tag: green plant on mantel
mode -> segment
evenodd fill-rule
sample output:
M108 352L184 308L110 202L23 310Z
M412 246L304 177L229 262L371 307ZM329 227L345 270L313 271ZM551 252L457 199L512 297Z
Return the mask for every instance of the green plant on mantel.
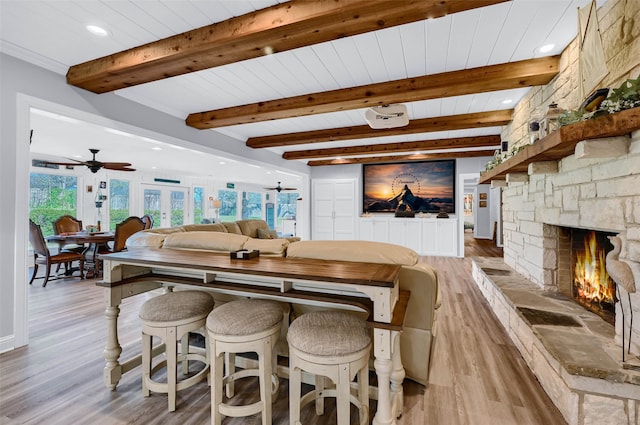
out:
M629 79L624 81L620 87L612 89L607 96L594 111L588 111L586 107L582 106L575 110L569 110L563 113L558 119L560 126L568 125L576 122L583 121L637 107L640 107L640 75L635 79Z
M498 165L515 155L525 148L525 145L521 145L519 146L515 146L511 148L508 152L501 152L500 150L496 150L494 154L494 158L485 165L485 170L488 171L494 168Z

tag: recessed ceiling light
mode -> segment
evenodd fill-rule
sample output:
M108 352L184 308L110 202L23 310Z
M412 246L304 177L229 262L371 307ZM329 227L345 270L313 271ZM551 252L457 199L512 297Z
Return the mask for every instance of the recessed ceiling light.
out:
M86 29L91 33L98 36L105 37L110 35L109 31L99 26L91 24L87 25L86 24Z
M227 163L223 161L221 161L220 160L219 165L224 165Z
M157 169L157 166L153 166L150 168L154 169Z
M555 46L554 44L548 44L540 47L539 50L542 53L546 53L551 51Z
M502 102L502 104L510 104L514 101L511 99L504 99Z
M151 148L153 149L152 150L160 151L163 149L157 146L155 146Z

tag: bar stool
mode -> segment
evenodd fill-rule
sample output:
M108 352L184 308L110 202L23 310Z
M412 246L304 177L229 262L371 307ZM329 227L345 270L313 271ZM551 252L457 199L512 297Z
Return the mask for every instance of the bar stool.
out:
M279 385L278 378L273 374L276 357L273 352L280 333L283 319L283 309L277 302L256 299L234 300L213 310L208 316L206 324L209 341L209 358L213 376L211 384L211 416L213 425L221 425L222 416L239 417L249 416L261 412L263 425L270 425L272 421L272 402ZM225 386L229 398L234 396L233 382L239 379L254 376L259 377L260 400L250 405L231 405L224 402L222 393ZM234 353L255 352L258 356L258 369L246 369L235 372ZM223 353L227 359L227 373L223 378Z
M350 423L350 403L354 404L359 410L360 425L368 424L369 410L369 388L368 364L372 342L370 332L365 321L350 313L338 311L317 311L301 315L290 325L287 337L289 348L290 425L300 425L300 409L312 401L316 401L316 415L324 414L324 397L336 397L337 425L346 425ZM301 374L302 370L316 375L316 388L301 398ZM357 396L351 394L351 383L357 374L358 379ZM324 377L330 378L335 384L335 388L325 389Z
M214 300L207 292L199 291L179 291L164 294L150 299L143 304L140 310L139 316L142 321L142 391L144 397L149 397L150 391L168 394L168 409L171 413L176 410L176 392L194 385L208 377L209 365L206 353L193 353L189 352L187 340L190 332L204 328L208 314L213 310ZM183 362L183 373L188 368L188 360L198 361L204 363L204 368L191 377L178 381L177 376L177 366L178 362ZM166 359L153 366L152 343L153 336L160 337L165 344ZM153 380L153 374L165 366L167 370L167 383ZM181 340L183 349L179 355L177 342Z

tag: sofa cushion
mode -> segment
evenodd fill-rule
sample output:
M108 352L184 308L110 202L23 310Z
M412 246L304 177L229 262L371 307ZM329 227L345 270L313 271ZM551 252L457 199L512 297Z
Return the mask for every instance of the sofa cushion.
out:
M257 219L247 219L245 220L240 220L236 221L236 222L240 229L242 234L254 238L258 238L258 229L271 230L265 220Z
M135 233L126 240L127 249L148 248L162 248L164 240L168 235L167 233L159 233L143 231Z
M259 250L261 255L274 256L285 256L289 241L285 239L257 239L251 238L244 244L244 248L250 251L255 250Z
M419 258L418 254L414 251L408 248L393 244L378 242L347 240L349 241L337 241L314 240L310 241L301 241L290 243L287 249L286 257L321 259L329 260L363 262L387 264L412 265L416 264Z
M259 229L257 229L257 238L260 239L278 239L278 236L277 231L273 230Z
M184 232L185 231L182 226L177 226L179 227L160 228L156 228L144 230L142 231L145 232L159 234L168 234L180 232Z
M212 224L191 224L183 225L182 227L185 231L189 232L194 231L210 231L228 233L227 228L221 223L214 223Z
M199 250L219 252L225 252L241 250L249 238L246 236L219 232L203 231L194 231L192 232L177 233L166 236L164 243L163 248L176 249Z
M222 222L221 224L226 228L228 233L237 234L237 235L241 235L243 234L240 228L236 222Z

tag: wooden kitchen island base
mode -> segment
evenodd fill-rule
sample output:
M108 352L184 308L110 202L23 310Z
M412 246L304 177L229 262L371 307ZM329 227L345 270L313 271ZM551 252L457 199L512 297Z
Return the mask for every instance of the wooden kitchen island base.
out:
M105 288L105 314L107 321L107 339L104 355L105 359L104 380L107 387L114 391L122 375L140 364L139 356L120 363L122 348L118 340L118 319L121 301L126 298L163 287L169 290L175 286L204 289L227 294L257 297L299 303L364 311L369 314L368 322L373 328L375 367L377 378L377 410L372 424L379 425L395 424L403 409L402 382L405 376L399 349L399 338L410 293L399 290L398 278L400 269L399 265L333 261L275 257L260 257L247 260L230 259L228 255L203 252L162 249L145 249L128 251L100 256L104 262L104 279L96 284Z

